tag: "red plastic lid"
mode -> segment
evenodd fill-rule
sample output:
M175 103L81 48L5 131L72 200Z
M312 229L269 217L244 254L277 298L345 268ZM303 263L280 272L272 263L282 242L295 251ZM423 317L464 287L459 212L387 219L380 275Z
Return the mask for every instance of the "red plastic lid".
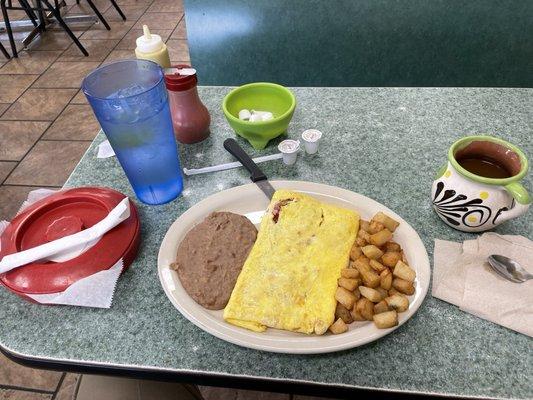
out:
M82 187L59 192L34 203L13 219L0 238L1 242L0 257L31 248L90 227L104 218L126 196L112 189L95 187ZM12 291L22 296L26 294L45 294L62 292L75 282L93 274L110 268L122 258L124 262L124 269L128 267L136 256L140 239L140 227L138 215L135 205L130 201L130 217L108 232L92 247L75 258L62 262L34 262L0 275L0 282Z
M178 73L173 74L165 74L164 76L167 89L173 91L184 91L192 88L197 85L197 74L187 75L182 75ZM191 66L185 64L173 65L172 68L191 68Z

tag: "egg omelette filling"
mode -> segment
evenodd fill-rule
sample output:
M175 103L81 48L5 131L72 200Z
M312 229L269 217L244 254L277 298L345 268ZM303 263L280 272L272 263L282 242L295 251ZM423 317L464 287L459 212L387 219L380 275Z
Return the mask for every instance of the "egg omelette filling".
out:
M276 191L266 212L262 219L257 239L243 267L224 312L224 319L229 323L262 333L268 327L310 334L323 334L333 322L336 304L335 293L341 272L349 264L349 253L358 233L359 217L358 212L323 203L307 195L287 190Z

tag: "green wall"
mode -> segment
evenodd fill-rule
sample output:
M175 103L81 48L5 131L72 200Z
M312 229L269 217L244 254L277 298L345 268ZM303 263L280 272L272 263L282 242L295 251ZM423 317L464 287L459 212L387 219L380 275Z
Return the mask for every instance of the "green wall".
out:
M209 85L238 85L252 81L271 81L291 86L476 86L499 87L533 87L533 0L351 0L250 0L185 0L186 21L192 63L199 73L200 84Z

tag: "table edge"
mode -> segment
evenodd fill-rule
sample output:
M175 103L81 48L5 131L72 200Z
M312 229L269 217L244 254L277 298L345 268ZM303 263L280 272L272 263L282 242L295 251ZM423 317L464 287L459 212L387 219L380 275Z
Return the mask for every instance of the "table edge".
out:
M108 375L120 377L184 383L241 389L306 395L344 398L355 394L362 395L371 395L373 399L418 399L426 397L449 399L499 399L494 397L480 396L465 396L433 392L421 392L336 384L317 383L309 381L277 378L257 377L219 373L161 368L120 364L101 363L79 360L71 360L43 357L37 357L17 352L0 343L0 351L9 359L19 364L27 367L50 370L101 375Z

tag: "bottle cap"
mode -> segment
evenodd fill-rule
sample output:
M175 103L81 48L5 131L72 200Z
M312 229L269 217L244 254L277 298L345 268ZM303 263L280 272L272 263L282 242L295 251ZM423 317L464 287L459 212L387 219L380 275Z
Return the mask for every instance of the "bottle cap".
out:
M162 39L159 35L155 34L151 34L149 29L147 25L143 25L143 30L144 34L136 39L137 50L142 53L150 53L158 51L162 49L164 45Z
M171 91L184 91L192 88L196 86L198 81L197 80L196 70L185 64L180 64L164 69L164 76L167 89Z

